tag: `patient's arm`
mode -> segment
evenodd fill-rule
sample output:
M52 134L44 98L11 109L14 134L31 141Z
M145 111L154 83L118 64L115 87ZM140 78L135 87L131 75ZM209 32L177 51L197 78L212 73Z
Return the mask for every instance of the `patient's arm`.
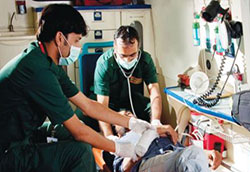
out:
M122 170L123 168L124 172L130 172L133 166L135 165L137 161L133 162L132 159L133 158L124 158L122 165Z
M218 168L222 161L222 157L221 153L217 152L219 151L213 150L204 150L207 155L209 160L209 164L211 165L212 170L214 170Z

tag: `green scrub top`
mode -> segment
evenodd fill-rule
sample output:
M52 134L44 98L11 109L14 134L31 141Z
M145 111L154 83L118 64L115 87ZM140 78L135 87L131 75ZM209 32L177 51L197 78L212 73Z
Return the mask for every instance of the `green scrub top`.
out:
M114 54L114 49L112 48L106 52L98 59L95 71L94 84L94 94L100 95L109 96L111 104L121 104L129 102L128 89L127 79L124 76L115 59ZM157 75L155 66L151 57L149 53L142 51L140 60L136 67L131 77L130 78L130 82L132 95L138 94L143 95L143 81L147 85L151 83L157 83ZM123 70L129 74L131 70Z
M32 42L30 46L19 55L13 59L0 70L0 135L1 139L0 144L0 150L1 149L14 145L29 142L32 135L38 127L42 125L42 124L47 116L54 125L62 123L73 116L74 112L68 102L68 98L77 94L78 90L61 67L56 65L51 58L41 51L38 42Z

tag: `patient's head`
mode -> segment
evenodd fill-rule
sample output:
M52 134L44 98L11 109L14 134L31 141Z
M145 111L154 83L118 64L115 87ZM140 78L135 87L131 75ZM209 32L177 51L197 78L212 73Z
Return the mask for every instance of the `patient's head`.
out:
M121 126L115 125L115 130L118 136L121 137L127 132L130 130L128 129L127 129ZM122 115L129 116L130 117L134 117L134 115L129 111L124 111L126 110L118 112Z

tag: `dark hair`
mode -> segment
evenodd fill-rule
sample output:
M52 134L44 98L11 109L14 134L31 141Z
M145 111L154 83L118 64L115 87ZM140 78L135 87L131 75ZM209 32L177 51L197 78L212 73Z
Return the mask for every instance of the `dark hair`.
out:
M138 33L134 27L130 26L120 26L116 32L115 31L114 38L115 40L119 38L120 38L127 44L132 44L135 42L132 40L136 39L138 42L139 44L140 39L139 41L139 37Z
M83 18L79 12L71 6L70 5L62 4L52 4L47 6L42 10L42 13L39 22L39 28L36 35L37 36L37 40L44 42L49 42L54 39L57 32L60 31L66 36L70 33L82 34L84 37L87 33L87 29L86 24Z

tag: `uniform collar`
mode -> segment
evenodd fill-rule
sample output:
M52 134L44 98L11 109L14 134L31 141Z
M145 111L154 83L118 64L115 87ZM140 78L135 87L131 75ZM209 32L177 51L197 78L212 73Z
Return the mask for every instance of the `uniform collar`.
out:
M110 61L111 63L111 67L112 65L113 69L118 69L119 67L116 61L114 53L114 48L111 48L111 51L109 52L110 54L108 55L111 55Z
M45 43L39 42L41 41L36 41L36 46L39 50L40 48L40 51L43 55L48 61L50 64L50 69L56 73L58 73L59 69L57 65L53 62L52 58L47 55L47 50L44 44Z

